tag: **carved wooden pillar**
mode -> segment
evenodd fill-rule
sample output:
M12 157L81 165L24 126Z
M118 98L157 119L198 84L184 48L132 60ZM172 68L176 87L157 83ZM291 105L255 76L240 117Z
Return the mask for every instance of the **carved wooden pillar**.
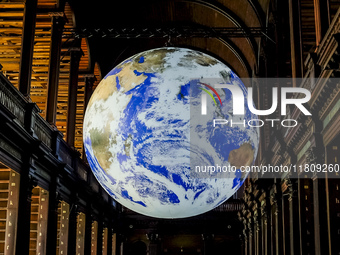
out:
M301 23L300 4L300 0L288 0L289 4L289 14L290 36L291 59L291 61L293 84L294 88L295 87L297 86L296 82L294 78L297 78L302 77L303 73L303 64L302 51L301 28Z
M71 147L74 147L75 133L76 118L77 98L78 77L79 69L79 64L82 53L82 52L80 47L70 48L71 53L70 66L70 75L69 79L68 98L68 104L67 121L66 140Z
M24 96L28 96L30 93L31 77L32 67L33 53L35 32L35 28L37 8L37 0L26 0L25 4L23 24L23 32L21 46L20 66L19 75L19 90Z
M21 173L20 178L19 203L18 215L17 232L17 236L15 254L18 255L29 255L30 228L31 214L31 203L32 199L31 198L33 189L37 184L36 180L28 173L30 169L26 169ZM27 170L27 173L23 172Z
M56 120L57 103L58 85L59 79L60 57L62 38L63 29L65 21L62 13L56 13L52 18L52 27L51 36L50 55L48 76L48 90L47 94L46 117L46 121L51 124L55 124Z

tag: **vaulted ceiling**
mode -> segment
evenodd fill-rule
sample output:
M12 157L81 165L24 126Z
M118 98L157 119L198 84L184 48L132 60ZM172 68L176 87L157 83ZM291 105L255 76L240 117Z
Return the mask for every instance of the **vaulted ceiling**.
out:
M96 1L95 5L91 2L85 4L81 1L74 0L70 2L75 12L76 24L78 28L101 28L124 27L163 27L167 26L174 27L190 26L195 27L210 27L239 28L245 31L251 27L264 27L266 20L266 14L270 0L242 0L232 1L222 0L216 1L184 0L141 1L132 3L127 1L110 1ZM90 39L91 56L100 64L102 72L106 73L117 64L134 53L148 48L165 46L167 42L173 45L200 49L218 57L231 67L240 77L250 77L257 67L257 61L260 38L249 37L229 38L225 36L213 38L170 38L116 39L108 39L104 38Z
M58 94L57 119L55 124L58 129L66 135L67 114L68 108L68 88L70 68L70 50L75 39L66 29L99 29L117 27L122 28L126 27L135 28L155 27L224 28L237 28L241 31L246 31L251 27L259 28L265 26L269 0L220 0L216 1L188 0L170 0L130 2L126 1L90 1L70 0L65 4L64 13L66 23L62 42ZM77 100L76 130L74 147L82 152L82 126L84 110L84 104L85 76L94 72L96 79L95 87L102 77L121 61L142 50L168 45L195 48L213 55L226 63L241 77L249 77L256 72L261 37L230 37L226 36L189 38L185 37L143 38L138 39L108 38L93 38L89 37L81 39L81 48L84 54L81 58ZM30 98L40 108L42 117L46 117L46 104L47 98L49 57L51 38L52 16L59 15L58 0L38 0L35 33ZM25 0L0 2L0 62L3 67L2 71L14 86L18 87Z

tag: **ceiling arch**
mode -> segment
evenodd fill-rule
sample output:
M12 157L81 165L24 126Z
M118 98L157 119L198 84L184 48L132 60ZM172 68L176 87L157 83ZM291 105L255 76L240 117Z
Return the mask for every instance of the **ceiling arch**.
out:
M251 26L259 27L262 21L260 17L264 12L262 6L269 0L241 0L236 2L224 0L157 0L145 1L134 6L126 2L119 2L107 7L107 3L100 5L103 0L99 0L91 13L97 12L95 8L100 9L101 14L90 20L90 13L80 13L83 18L83 22L76 22L82 27L107 27L119 26L158 25L170 25L178 26L192 24L197 26L216 27L234 27L242 29L246 34ZM241 38L214 38L236 56L231 60L226 61L235 67L236 72L250 77L254 73L252 69L257 70L258 47L260 40L250 37L245 37ZM72 1L82 6L82 10L87 8L77 0ZM111 9L119 10L114 13L118 15L112 15ZM200 47L205 50L208 47L201 44ZM117 41L112 41L111 44L115 45ZM243 68L246 72L239 69ZM103 67L103 70L108 68ZM236 60L239 64L235 63Z
M225 6L224 5L212 0L207 1L199 0L174 0L177 1L182 1L189 2L201 5L214 10L215 11L220 13L232 22L235 26L240 28L246 32L249 30L242 20L229 9ZM246 39L248 42L253 51L253 54L256 55L256 50L257 48L256 43L253 38L251 38L247 37Z

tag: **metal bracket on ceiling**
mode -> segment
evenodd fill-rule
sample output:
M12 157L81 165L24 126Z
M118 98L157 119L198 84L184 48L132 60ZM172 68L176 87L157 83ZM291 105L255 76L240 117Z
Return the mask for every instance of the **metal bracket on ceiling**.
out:
M69 37L88 38L92 37L97 38L120 38L124 39L149 38L189 38L209 38L238 37L242 38L257 37L265 37L269 40L275 43L275 42L269 35L273 28L252 27L248 27L247 30L237 27L196 27L184 26L182 27L126 27L104 28L96 28L92 29L86 28L85 29L65 28L63 37L67 38Z

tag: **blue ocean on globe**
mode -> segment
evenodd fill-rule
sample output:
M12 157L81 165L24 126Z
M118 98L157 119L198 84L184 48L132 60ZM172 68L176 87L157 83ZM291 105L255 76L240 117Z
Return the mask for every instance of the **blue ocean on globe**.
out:
M182 218L196 215L209 211L224 202L234 194L248 175L240 170L240 166L251 166L256 158L259 141L259 133L257 128L240 125L213 125L214 118L237 122L256 120L257 116L251 113L245 102L245 114L241 116L233 116L232 94L229 90L220 88L211 90L215 84L228 84L239 87L242 91L246 102L247 91L242 82L233 71L220 61L204 53L186 48L167 47L154 49L139 53L122 62L106 75L93 93L86 111L83 130L85 152L90 166L96 178L106 191L118 202L132 210L145 215L161 218ZM202 94L207 94L206 115L202 114ZM216 171L222 166L236 169L236 171Z

